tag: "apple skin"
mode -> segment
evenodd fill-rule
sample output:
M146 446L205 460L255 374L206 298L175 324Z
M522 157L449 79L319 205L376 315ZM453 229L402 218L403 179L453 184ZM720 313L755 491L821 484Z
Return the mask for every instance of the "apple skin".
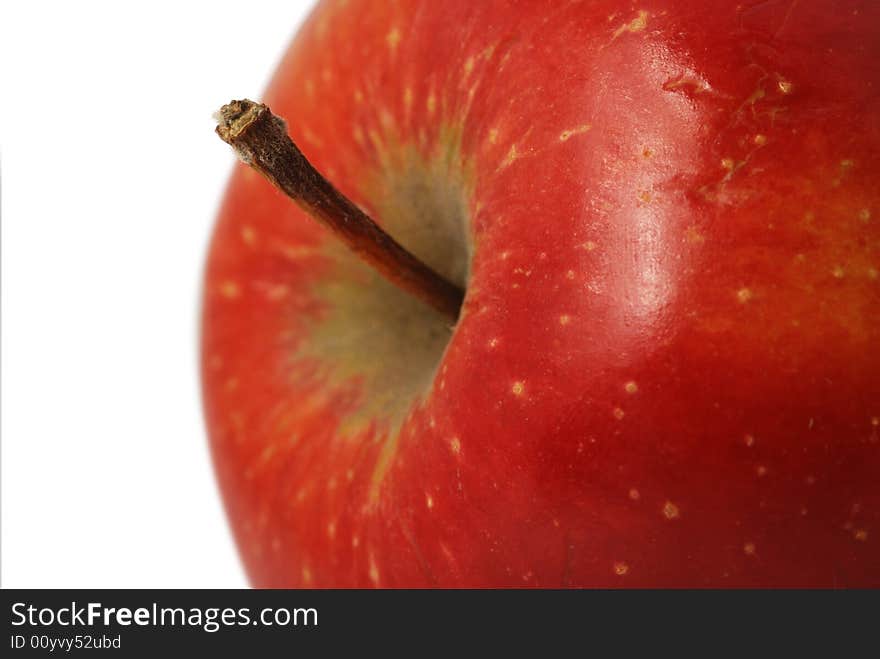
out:
M294 40L263 100L288 122L291 135L314 165L420 257L468 287L462 314L453 332L430 310L376 281L298 208L242 164L236 168L223 203L206 267L202 335L203 402L216 471L246 572L256 587L880 587L880 3L855 0L733 3L726 0L558 3L455 0L389 3L350 0L320 4Z

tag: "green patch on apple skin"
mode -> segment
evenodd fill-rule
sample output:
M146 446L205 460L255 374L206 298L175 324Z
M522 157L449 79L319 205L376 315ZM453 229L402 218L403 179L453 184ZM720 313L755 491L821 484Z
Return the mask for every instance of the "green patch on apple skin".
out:
M335 268L312 290L316 298L324 303L324 312L310 328L296 357L321 365L320 377L330 388L357 385L361 395L346 414L339 429L340 436L353 436L367 430L373 422L384 443L373 472L371 494L374 499L394 456L403 423L410 409L427 395L454 329L448 318L392 284L335 241L328 241L326 246ZM377 166L363 179L362 198L367 200L367 210L396 240L433 269L464 288L467 284L473 248L470 227L470 205L473 175L471 166L462 159L460 129L443 128L427 156L414 145L390 138L383 146Z

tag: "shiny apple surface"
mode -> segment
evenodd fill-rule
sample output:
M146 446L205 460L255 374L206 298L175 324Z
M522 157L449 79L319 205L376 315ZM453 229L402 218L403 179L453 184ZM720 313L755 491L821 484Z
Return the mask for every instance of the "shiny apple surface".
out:
M210 249L204 288L202 359L205 411L215 465L241 555L253 585L294 587L529 586L879 586L880 571L880 4L864 0L799 2L649 1L635 5L619 2L347 2L321 3L293 42L263 100L288 122L290 134L314 165L421 259L468 289L456 326L370 272L262 178L240 165L232 176Z

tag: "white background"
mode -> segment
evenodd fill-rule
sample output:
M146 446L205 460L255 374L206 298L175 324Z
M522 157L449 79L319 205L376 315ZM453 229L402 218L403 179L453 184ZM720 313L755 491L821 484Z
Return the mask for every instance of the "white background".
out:
M311 1L77 2L5 2L0 10L0 172L2 183L2 564L3 587L238 587L246 584L226 523L211 468L201 414L197 364L198 303L201 271L210 230L234 156L213 133L212 112L232 97L259 96L292 35L310 7Z

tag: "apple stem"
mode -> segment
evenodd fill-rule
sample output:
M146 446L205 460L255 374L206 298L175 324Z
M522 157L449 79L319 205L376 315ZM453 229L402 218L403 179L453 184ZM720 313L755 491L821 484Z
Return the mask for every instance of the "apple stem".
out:
M235 149L240 159L260 173L316 220L328 228L343 242L388 280L454 320L458 318L464 295L462 290L427 266L398 243L315 169L287 134L285 122L273 114L266 105L247 100L237 100L223 106L215 116L218 122L216 133Z

